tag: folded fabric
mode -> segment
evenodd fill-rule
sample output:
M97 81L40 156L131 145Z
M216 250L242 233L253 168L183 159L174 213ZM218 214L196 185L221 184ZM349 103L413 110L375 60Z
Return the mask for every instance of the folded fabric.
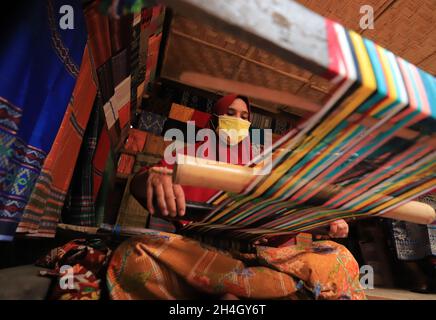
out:
M195 110L193 109L179 104L173 103L170 111L169 118L183 122L187 122L187 121L191 120Z
M147 132L140 130L132 128L130 128L129 131L128 137L125 144L124 148L129 151L136 152L141 152L144 148L147 137Z
M195 126L201 128L205 128L209 127L209 121L211 118L211 114L203 112L198 110L194 110L191 120L195 122Z
M154 134L150 134L147 138L146 144L144 150L145 153L156 155L163 156L166 146L164 139L164 137L155 135Z
M155 135L161 135L162 131L163 131L164 125L167 119L167 117L161 115L146 111L143 111L141 114L138 125L138 129L147 131Z
M125 174L128 175L132 173L133 168L135 161L135 157L131 155L125 154L121 154L119 159L118 164L117 172L121 174Z

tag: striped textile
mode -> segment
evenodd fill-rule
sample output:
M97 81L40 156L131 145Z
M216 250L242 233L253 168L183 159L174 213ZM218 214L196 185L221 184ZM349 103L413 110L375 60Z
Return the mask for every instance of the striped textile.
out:
M430 191L436 186L436 81L433 77L383 48L334 22L326 19L330 64L328 72L336 86L321 110L305 123L292 130L273 145L272 172L258 176L239 195L223 193L210 201L219 207L201 222L189 225L183 231L202 235L227 237L234 239L254 240L266 236L297 233L328 224L334 220L362 218L381 214ZM337 190L327 196L322 195L327 188ZM261 164L265 157L259 157L254 163Z
M21 221L16 232L25 233L30 236L47 237L54 237L57 224L59 220L70 183L82 143L83 136L88 122L95 97L97 89L92 77L91 64L88 47L86 47L83 56L82 63L76 85L73 91L72 97L52 147L45 161L40 175L37 180L24 211Z
M63 223L88 226L95 226L95 202L93 196L93 160L97 147L98 135L101 129L104 120L100 113L101 105L101 99L97 98L94 105L84 137L79 156L70 187L68 198L62 219Z

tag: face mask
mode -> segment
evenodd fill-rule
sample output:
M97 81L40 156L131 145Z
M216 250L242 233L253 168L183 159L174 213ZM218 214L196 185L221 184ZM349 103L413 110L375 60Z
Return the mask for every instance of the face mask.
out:
M249 128L251 124L249 121L236 117L226 115L218 116L218 128L217 128L220 138L223 134L230 145L236 145L249 135Z

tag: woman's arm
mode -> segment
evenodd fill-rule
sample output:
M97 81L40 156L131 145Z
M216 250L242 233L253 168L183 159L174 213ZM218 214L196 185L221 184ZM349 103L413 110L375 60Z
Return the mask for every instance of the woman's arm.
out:
M132 180L130 186L130 192L138 201L143 206L153 215L158 209L158 212L164 216L176 217L177 215L184 216L186 211L186 206L184 192L181 186L177 184L173 184L172 179L171 170L164 167L155 167L142 171L135 175Z

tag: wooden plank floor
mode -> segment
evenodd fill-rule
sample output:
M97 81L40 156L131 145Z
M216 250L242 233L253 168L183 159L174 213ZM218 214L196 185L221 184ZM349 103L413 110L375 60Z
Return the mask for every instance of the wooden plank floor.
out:
M436 300L436 294L422 294L409 291L401 289L379 288L372 289L366 289L367 298L370 300Z

